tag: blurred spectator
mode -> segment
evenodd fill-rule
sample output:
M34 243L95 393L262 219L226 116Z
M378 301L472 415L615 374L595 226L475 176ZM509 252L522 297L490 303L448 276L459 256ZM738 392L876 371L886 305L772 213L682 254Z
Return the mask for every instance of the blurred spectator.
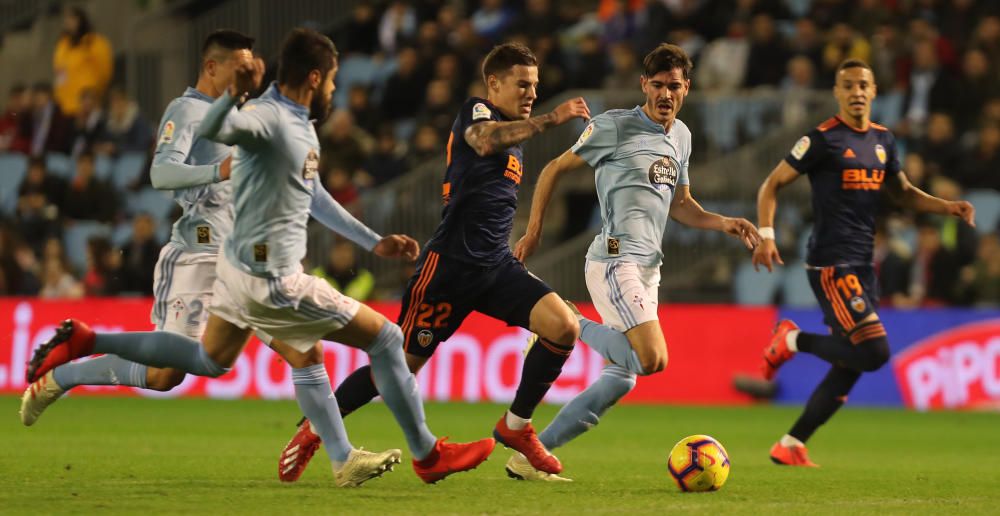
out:
M522 32L531 37L538 37L555 34L560 29L558 19L552 8L552 4L551 0L527 0L525 3L525 9L514 25L518 31Z
M915 253L911 279L910 293L912 300L920 306L941 306L954 301L954 287L957 283L960 267L956 255L945 248L942 244L940 231L935 221L930 218L920 218L918 221L917 248Z
M536 37L532 48L539 63L539 85L535 102L536 106L550 98L564 91L569 78L564 64L566 60L559 45L558 38L554 35ZM472 75L476 78L472 81L477 84L482 84L478 76Z
M422 63L432 63L437 57L448 50L447 44L438 24L433 21L425 21L419 25L415 44L418 51L418 55Z
M639 77L642 72L639 65L638 58L631 46L625 43L617 43L611 47L611 73L605 77L602 86L605 89L633 90L637 88L639 83Z
M31 145L31 123L30 96L26 87L22 84L15 84L9 91L7 103L0 119L0 152L13 152L29 154Z
M40 251L46 239L52 236L57 236L60 231L59 205L65 197L66 187L65 181L60 178L50 175L46 171L44 159L36 156L30 160L27 174L19 189L19 193L17 209L17 220L20 231L26 240L36 251Z
M805 55L798 55L787 62L787 73L781 84L782 96L784 100L784 105L782 109L782 121L787 126L799 125L813 119L817 106L813 106L815 76L813 64Z
M84 289L81 283L76 280L69 272L64 262L54 258L49 258L44 261L42 269L42 284L38 296L44 299L77 299L83 297L84 293Z
M969 49L963 56L962 65L962 75L957 89L962 93L956 100L956 120L958 127L966 129L974 129L982 113L982 108L989 99L1000 95L1000 83L997 76L996 70L991 70L987 54L978 48Z
M952 42L941 35L934 21L936 16L932 11L928 10L917 17L909 19L909 36L912 41L927 41L932 43L938 62L944 70L955 73L958 69L958 54Z
M809 18L799 18L794 25L794 32L789 44L790 53L794 56L803 56L810 60L813 65L813 70L820 70L823 66L823 55L824 45L819 31L816 26L815 22ZM832 76L830 79L830 85L832 85Z
M397 70L386 82L386 86L382 98L381 110L384 117L389 120L397 120L415 116L424 98L427 81L426 73L421 68L416 50L411 47L403 47L397 55Z
M117 215L118 205L118 199L111 186L95 177L94 162L93 154L85 151L76 158L76 173L69 185L62 203L63 213L66 217L76 220L95 220L103 222L109 222Z
M74 143L72 149L72 155L77 155L87 149L94 150L94 146L98 139L105 131L106 117L94 90L90 88L86 88L81 91L81 96L77 113L74 119Z
M973 47L981 49L986 53L989 58L991 64L991 68L996 69L1000 64L1000 16L992 15L980 19L972 36L967 43L967 47L971 48Z
M601 44L600 38L595 34L587 34L580 39L577 49L578 54L576 64L569 83L569 88L592 89L600 88L608 70L608 58Z
M972 151L964 153L964 158L959 165L954 177L962 186L968 189L977 188L990 188L1000 191L1000 125L996 122L987 122L981 128L978 134L978 141L976 146Z
M417 28L417 20L415 11L406 1L394 0L389 5L383 14L378 26L378 40L382 49L389 54L395 54L401 43L410 40L415 36Z
M137 103L130 99L123 90L115 88L110 91L108 116L104 133L101 137L101 142L97 150L101 153L109 155L117 155L128 152L145 152L149 150L153 136L153 129L151 125L140 113Z
M929 179L925 165L925 161L922 155L916 152L908 152L904 159L904 170L908 178L912 184L925 191L929 188L928 185Z
M927 173L932 176L947 175L954 177L958 167L960 159L963 153L957 140L952 117L946 113L936 112L929 115L926 126L926 135L919 147L920 152L924 158Z
M452 87L452 97L458 99L464 95L470 77L475 75L470 73L458 54L449 52L441 55L436 58L434 62L434 72L433 79L446 81ZM536 48L535 51L537 56L540 49ZM539 70L540 76L544 71Z
M132 228L132 238L123 246L121 255L122 267L122 284L124 291L140 293L147 295L153 295L153 274L160 250L161 244L155 238L156 221L147 213L140 213L133 219Z
M348 170L340 166L331 166L324 176L324 186L331 195L337 202L346 207L358 199L359 194L358 190L354 183L352 175Z
M69 154L72 149L73 139L73 121L64 114L57 103L53 100L51 85L44 83L36 83L32 89L32 128L31 155L38 156L51 152Z
M437 131L434 127L427 125L422 125L417 128L407 160L408 169L412 169L429 160L442 157L444 153L442 142Z
M785 46L776 31L773 18L766 14L758 14L752 18L751 41L746 67L745 86L749 88L761 86L777 86L785 73L788 56Z
M356 125L367 132L373 134L377 128L380 121L380 115L371 102L371 93L369 87L359 84L351 86L348 97L348 109L354 119Z
M370 299L375 285L375 279L371 272L357 265L354 244L345 240L338 240L330 249L327 261L323 266L317 266L311 271L312 275L325 279L333 288L350 297L360 301L366 301Z
M923 125L932 111L949 111L958 95L957 87L954 79L941 68L938 61L936 50L933 43L924 39L914 44L912 59L913 63L908 82L909 86L904 103L904 127L900 128L901 134L920 138L923 133Z
M898 27L893 22L887 22L878 25L871 37L871 64L877 84L881 94L889 93L890 91L905 88L905 84L901 77L896 76L905 52L905 43Z
M821 74L833 77L838 66L846 59L860 59L866 62L871 61L871 47L865 38L857 34L852 26L846 23L838 23L830 29L827 43L823 51L823 67Z
M503 32L514 20L514 11L506 6L504 0L481 0L479 9L472 13L471 20L472 26L477 35L492 43L498 43Z
M323 142L321 154L322 162L328 167L336 166L344 169L351 173L363 164L369 151L372 146L371 137L355 125L353 116L350 111L341 109L334 112L320 130L320 135Z
M112 247L109 241L102 237L93 237L87 241L87 269L83 277L83 284L85 295L90 296L114 296L120 294L123 290L121 262L121 253Z
M402 151L395 137L392 126L387 124L378 131L374 150L363 167L371 177L374 186L379 186L407 172L407 167L402 155Z
M34 296L38 294L42 285L40 276L42 272L35 253L31 246L24 242L17 244L15 251L15 260L17 264L19 276L16 294L23 296Z
M636 21L635 6L629 5L638 3L624 0L601 0L599 5L597 14L603 25L603 40L605 44L612 44L630 41L634 38Z
M978 241L978 236L976 230L956 217L944 217L939 222L938 228L940 232L942 247L952 253L958 266L966 266L974 260ZM930 189L931 194L947 201L956 201L962 198L962 188L958 183L951 179L944 177L937 177L932 181Z
M699 89L707 91L717 90L722 91L731 91L740 87L744 82L750 49L750 44L746 37L746 25L738 21L732 21L729 25L726 35L709 43L703 52L701 60L694 69L695 83Z
M433 80L428 85L426 99L417 117L417 124L422 125L428 125L434 127L438 132L442 140L446 139L456 117L458 106L452 95L451 85L443 80Z
M78 113L81 92L85 89L91 89L98 99L102 99L112 77L113 67L111 46L107 39L94 31L88 16L81 6L70 5L63 10L63 32L56 46L53 60L54 76L54 95L63 113L71 117Z
M873 259L880 289L881 304L885 306L912 307L916 305L909 297L911 261L911 251L904 242L898 239L889 237L885 225L880 223L875 233Z
M884 23L891 21L891 15L883 0L859 0L854 10L850 20L850 25L858 31L862 37L871 38L875 32L877 27Z
M990 234L985 236L980 240L975 263L962 269L957 294L960 302L981 307L1000 308L1000 238L995 234Z
M374 6L367 2L359 2L352 10L351 17L336 33L333 38L339 51L345 56L354 53L372 55L379 49L379 24L376 18L376 11Z

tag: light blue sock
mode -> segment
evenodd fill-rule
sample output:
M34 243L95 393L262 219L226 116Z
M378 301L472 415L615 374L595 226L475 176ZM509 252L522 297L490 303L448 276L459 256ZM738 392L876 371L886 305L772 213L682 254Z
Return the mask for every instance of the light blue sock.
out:
M585 343L604 358L627 369L629 372L641 375L645 374L638 356L624 333L607 326L585 318L580 318L579 322L581 330L580 340Z
M325 366L321 364L292 370L292 380L295 387L296 400L303 414L308 418L313 429L320 436L331 462L345 462L353 448L348 438L335 396L334 397Z
M539 435L539 439L549 451L564 445L599 423L600 417L612 406L635 387L636 375L618 365L610 364L605 366L599 378L590 386L574 398L562 408L554 419Z
M387 320L367 350L375 383L380 395L393 414L404 433L411 451L416 460L421 460L427 457L434 448L436 438L430 431L426 424L424 411L415 377L407 367L402 346L403 336L399 326Z
M181 370L189 374L200 376L217 377L226 373L228 369L222 367L212 360L198 341L185 336L168 332L159 331L153 332L104 333L95 335L94 353L113 354L130 361L159 368L171 368Z
M66 364L53 369L54 378L57 384L66 391L80 385L120 385L146 388L146 376L147 366L135 362L131 362L114 355L107 355L80 362Z

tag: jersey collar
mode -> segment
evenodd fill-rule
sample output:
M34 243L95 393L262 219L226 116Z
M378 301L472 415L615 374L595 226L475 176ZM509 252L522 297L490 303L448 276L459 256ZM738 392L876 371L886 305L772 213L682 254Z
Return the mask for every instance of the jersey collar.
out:
M637 105L634 109L638 114L640 118L645 124L649 125L651 129L655 130L661 134L668 135L669 133L664 127L663 125L656 122L651 119L645 112L642 108L642 105Z
M214 103L215 99L203 93L195 88L187 87L183 95L185 97L193 98L197 99L202 100L209 103Z
M871 127L871 121L869 121L864 129L859 129L855 128L849 124L838 114L834 116L842 125L854 132L859 133L866 133Z
M275 81L270 84L268 88L261 96L261 98L270 98L281 104L297 115L301 116L305 120L309 120L309 109L283 95L277 87L277 82Z

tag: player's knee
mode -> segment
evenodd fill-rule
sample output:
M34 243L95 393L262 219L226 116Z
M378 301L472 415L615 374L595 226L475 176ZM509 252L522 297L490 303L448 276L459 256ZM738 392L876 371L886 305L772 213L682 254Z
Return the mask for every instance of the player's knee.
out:
M550 330L550 336L546 337L550 342L569 348L574 346L580 334L580 328L578 320L573 317L566 317L559 320Z
M155 391L166 392L181 384L184 381L186 374L182 371L171 369L152 369L147 373L146 388Z
M642 368L642 375L646 376L658 373L665 369L668 361L666 352L655 352L640 357L640 364Z

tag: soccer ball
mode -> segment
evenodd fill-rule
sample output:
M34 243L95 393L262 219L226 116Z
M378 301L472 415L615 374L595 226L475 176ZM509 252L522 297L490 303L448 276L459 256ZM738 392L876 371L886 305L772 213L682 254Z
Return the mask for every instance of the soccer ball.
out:
M708 435L692 435L681 440L671 450L668 461L668 471L680 489L685 492L695 492L714 491L720 489L727 480L730 470L730 461L727 453L721 443Z

